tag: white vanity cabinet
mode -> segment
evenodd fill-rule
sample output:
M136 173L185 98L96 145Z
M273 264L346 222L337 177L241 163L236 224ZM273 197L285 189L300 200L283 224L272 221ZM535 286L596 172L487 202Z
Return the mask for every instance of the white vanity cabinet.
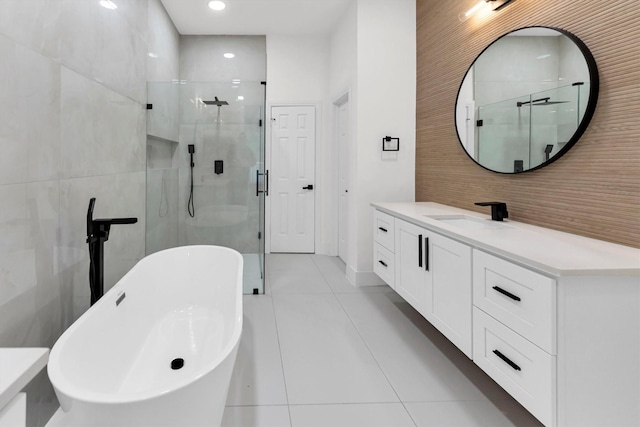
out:
M465 245L413 224L399 219L395 219L395 255L396 259L395 280L395 290L471 359L472 353L472 325L471 248Z
M395 219L391 216L385 213L375 210L374 215L374 272L391 287L395 289L395 259L394 250L395 240L394 235L395 229L394 225Z
M640 426L640 250L597 240L510 221L496 223L477 213L434 203L374 203L375 233L374 263L382 261L387 268L374 269L378 275L520 403L546 426Z
M505 260L474 249L473 254L473 296L474 302L473 325L473 358L475 363L547 426L555 425L556 401L556 280Z

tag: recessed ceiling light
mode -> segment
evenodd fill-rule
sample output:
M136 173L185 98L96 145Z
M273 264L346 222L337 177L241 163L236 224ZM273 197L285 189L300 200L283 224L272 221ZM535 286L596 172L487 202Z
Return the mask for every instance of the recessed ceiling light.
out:
M237 100L241 101L244 100L244 96L239 96L238 95Z
M235 54L231 53L224 53L224 57L230 59L235 57Z
M208 2L208 6L212 9L218 11L225 9L226 5L223 1L216 0Z
M102 7L113 10L118 8L117 7L117 6L113 1L109 0L100 0L99 3Z
M158 58L158 54L151 52L147 54L149 55L148 56L152 58Z
M239 79L233 79L232 82L234 84L240 84L241 82L241 80Z

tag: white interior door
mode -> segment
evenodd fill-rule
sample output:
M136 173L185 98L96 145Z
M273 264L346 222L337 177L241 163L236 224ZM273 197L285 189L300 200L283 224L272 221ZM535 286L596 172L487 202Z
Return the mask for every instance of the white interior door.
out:
M271 252L314 253L315 247L315 193L314 189L315 179L315 106L284 106L271 108L271 126L272 131L271 144L271 177L272 183L271 196Z
M338 197L339 201L338 226L338 255L346 264L348 248L347 249L348 234L347 226L348 220L348 211L349 191L348 184L349 162L349 102L348 99L338 106L338 140L339 172L339 193Z

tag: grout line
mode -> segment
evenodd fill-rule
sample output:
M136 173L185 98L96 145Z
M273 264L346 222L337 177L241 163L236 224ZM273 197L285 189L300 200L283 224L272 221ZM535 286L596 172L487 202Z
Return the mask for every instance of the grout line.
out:
M326 285L334 296L336 295L336 294L333 289L322 270L314 260L311 256L309 258L316 269L319 273Z
M403 407L405 411L414 424L416 426L418 426L416 422L400 397L398 393L385 372L382 368L379 362L375 356L369 345L362 335L358 327L351 317L339 298L336 296L341 307L353 325L360 338L363 342L376 364L387 381L389 385L396 395L398 399L398 401Z
M325 274L318 264L311 258L311 259L313 263L316 267L323 279L326 283L329 288L334 295L336 295L340 293L341 292L336 292L331 285Z
M278 326L277 315L275 309L275 302L273 296L270 297L273 312L276 334L281 365L286 400L287 404L287 408L289 419L289 425L292 426L292 419L291 415L287 385L286 376L282 354L281 343L280 339Z
M345 402L323 403L304 403L294 404L288 405L293 407L300 406L343 406L366 405L396 405L402 402L372 401L370 402Z
M248 404L246 405L225 405L225 407L232 408L243 408L262 407L287 407L291 405L285 404Z

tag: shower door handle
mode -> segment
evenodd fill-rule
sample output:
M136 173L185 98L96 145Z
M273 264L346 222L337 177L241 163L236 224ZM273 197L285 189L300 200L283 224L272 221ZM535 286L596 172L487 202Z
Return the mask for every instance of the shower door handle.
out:
M256 196L259 196L260 193L265 193L265 197L269 195L269 171L267 170L266 169L265 173L260 173L259 170L256 170ZM261 175L265 177L265 190L259 190L259 178Z

